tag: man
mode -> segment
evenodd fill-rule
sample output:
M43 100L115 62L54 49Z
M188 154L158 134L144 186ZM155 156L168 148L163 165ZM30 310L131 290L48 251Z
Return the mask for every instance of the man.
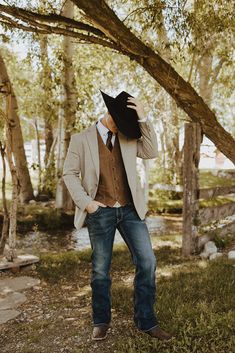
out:
M154 158L158 155L157 140L152 123L145 116L143 106L140 101L123 91L115 99L101 91L105 103L108 111L100 120L81 132L72 135L64 165L63 174L64 181L75 203L75 212L74 225L78 230L86 221L92 250L92 273L91 284L92 292L93 340L101 340L107 338L107 332L111 324L111 299L110 295L111 281L109 274L115 232L117 227L131 253L133 262L136 268L134 283L134 322L138 329L154 337L164 340L169 340L172 336L160 328L154 310L154 306L156 287L155 282L156 258L153 251L149 234L145 221L146 208L144 196L136 170L136 157L148 159ZM79 176L81 172L81 180Z

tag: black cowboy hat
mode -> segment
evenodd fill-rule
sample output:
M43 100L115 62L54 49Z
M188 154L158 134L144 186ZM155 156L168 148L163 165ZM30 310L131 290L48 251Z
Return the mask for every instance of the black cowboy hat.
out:
M138 120L139 118L137 114L136 110L126 106L128 105L133 105L132 101L128 103L127 98L133 96L128 93L123 91L114 98L108 95L100 90L107 108L115 123L117 127L122 133L128 137L133 138L139 138L142 136L139 125Z

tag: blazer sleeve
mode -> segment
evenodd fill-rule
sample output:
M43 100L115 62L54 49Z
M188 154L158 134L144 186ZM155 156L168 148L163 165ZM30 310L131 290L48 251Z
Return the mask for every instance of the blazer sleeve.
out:
M153 125L149 119L147 119L144 123L144 121L139 123L142 136L137 141L137 157L139 157L143 159L149 159L156 158L158 155L158 149L157 138Z
M81 183L80 174L80 165L79 146L78 137L75 133L71 137L66 157L64 162L63 171L62 177L69 192L76 206L80 208L83 212L87 205L93 200L87 193L83 187Z

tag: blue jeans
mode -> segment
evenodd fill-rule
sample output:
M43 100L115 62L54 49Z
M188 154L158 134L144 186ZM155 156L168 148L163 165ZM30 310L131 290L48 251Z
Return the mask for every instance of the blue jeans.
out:
M90 283L92 291L92 307L93 325L97 326L111 323L111 297L110 290L112 281L109 274L112 255L114 236L117 228L129 248L135 268L134 289L134 322L138 329L146 331L158 325L158 321L154 312L154 306L156 290L155 276L156 266L156 258L153 251L147 226L145 220L141 220L133 204L129 202L127 205L116 208L114 207L99 207L94 213L87 213L86 219L92 251L91 259L92 261L92 274Z

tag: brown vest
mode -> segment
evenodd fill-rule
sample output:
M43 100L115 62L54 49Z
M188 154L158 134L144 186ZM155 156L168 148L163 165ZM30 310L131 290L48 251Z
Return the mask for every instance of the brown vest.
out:
M96 193L95 200L103 203L108 206L112 207L117 201L123 206L127 203L132 202L132 197L128 182L124 165L121 153L119 141L118 137L116 134L114 146L111 152L103 141L97 128L97 133L100 167L100 171L98 188Z

